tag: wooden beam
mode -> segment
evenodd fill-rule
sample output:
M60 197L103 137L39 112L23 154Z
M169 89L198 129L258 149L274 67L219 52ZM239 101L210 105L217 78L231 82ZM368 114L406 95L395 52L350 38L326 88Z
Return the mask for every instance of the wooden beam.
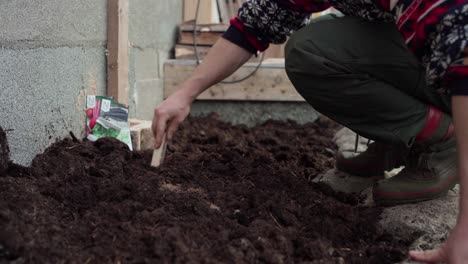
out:
M201 24L197 25L197 31L202 32L212 32L223 33L229 28L229 24L206 24L200 25ZM194 23L192 22L186 22L179 25L179 27L180 31L193 32L195 28Z
M305 101L296 91L286 74L284 67L284 59L270 59L263 62L262 66L258 70L252 77L238 83L232 84L225 84L221 83L212 87L200 95L197 99L202 100L237 100L260 101ZM196 67L196 62L192 60L168 60L164 66L164 96L166 98L177 90L180 84L188 78ZM253 71L257 65L256 63L247 63L232 75L228 80L239 80Z
M133 150L136 151L154 149L154 138L152 130L152 121L148 120L129 119L132 144Z
M229 25L221 24L208 24L204 25L197 25L196 37L197 39L197 45L201 45L210 46L214 45L218 39L222 36L227 29L228 29ZM193 45L194 43L194 31L195 27L193 23L184 23L179 26L179 31L178 44Z
M178 59L185 59L194 60L196 59L195 52L193 45L185 45L177 44L175 47L175 58ZM198 57L201 61L202 60L204 59L211 47L209 46L199 46L197 47Z
M107 88L107 94L114 97L116 101L124 104L128 104L129 83L128 76L129 72L128 25L129 24L128 15L129 0L108 0L108 18L107 41L107 73L108 77Z
M213 46L218 40L218 39L222 37L223 33L215 32L203 32L197 31L196 35L197 41L197 45ZM179 35L178 41L178 44L193 45L194 43L194 37L193 32L181 31Z

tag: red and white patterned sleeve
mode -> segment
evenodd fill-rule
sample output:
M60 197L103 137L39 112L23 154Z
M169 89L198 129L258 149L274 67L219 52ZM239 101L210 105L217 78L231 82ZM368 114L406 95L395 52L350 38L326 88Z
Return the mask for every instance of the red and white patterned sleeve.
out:
M236 44L253 53L267 49L270 43L276 44L280 44L285 42L287 38L293 31L297 30L305 25L305 20L309 17L311 13L322 11L330 7L329 1L311 0L249 0L240 8L237 16L231 20L231 25L223 36L226 39Z
M431 49L432 55L429 60L428 83L441 87L442 93L445 90L452 95L468 95L468 7L468 3L463 3L451 9L443 15L436 29L436 36L434 40L431 44Z

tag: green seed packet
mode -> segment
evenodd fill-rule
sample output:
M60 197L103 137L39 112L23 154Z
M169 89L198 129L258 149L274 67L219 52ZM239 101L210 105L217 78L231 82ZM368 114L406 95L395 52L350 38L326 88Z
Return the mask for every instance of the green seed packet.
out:
M86 130L87 138L92 141L105 137L111 137L119 140L128 145L131 150L132 150L130 131L128 120L128 113L129 115L128 107L124 105L114 101L112 97L88 95L86 103Z

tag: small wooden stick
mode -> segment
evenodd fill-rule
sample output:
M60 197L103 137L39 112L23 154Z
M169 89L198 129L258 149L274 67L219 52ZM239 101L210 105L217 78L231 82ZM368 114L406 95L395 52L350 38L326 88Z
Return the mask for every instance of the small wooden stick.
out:
M167 145L166 138L164 135L160 148L159 146L159 149L154 149L152 158L151 165L153 167L159 167L163 161L165 156L166 149Z

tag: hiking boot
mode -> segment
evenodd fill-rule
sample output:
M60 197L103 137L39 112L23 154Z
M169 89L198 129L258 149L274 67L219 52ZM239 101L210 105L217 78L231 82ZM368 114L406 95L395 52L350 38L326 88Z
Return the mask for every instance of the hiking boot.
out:
M344 172L358 176L366 177L383 175L384 172L404 165L405 157L407 156L408 150L402 147L393 146L376 142L372 142L365 151L358 153L354 151L341 151L337 154L336 161L336 168Z
M408 157L406 167L398 174L391 178L379 181L375 184L373 192L374 200L377 204L387 206L418 202L422 201L429 200L443 196L458 183L457 166L456 139L453 136L449 140L426 147L416 144L411 151Z

